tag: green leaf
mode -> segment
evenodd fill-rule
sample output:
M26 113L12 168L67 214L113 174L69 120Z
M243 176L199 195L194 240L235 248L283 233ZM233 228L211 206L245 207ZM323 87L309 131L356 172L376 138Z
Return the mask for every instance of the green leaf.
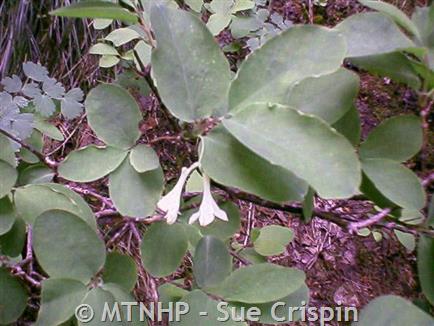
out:
M140 137L138 126L141 119L141 114L136 101L126 90L113 84L101 84L90 91L86 99L85 104L88 121L90 125L98 137L102 139L105 143L114 147L125 149L132 147Z
M194 11L198 13L200 13L204 2L202 1L204 0L185 0L185 3Z
M116 65L120 62L120 58L116 56L110 55L103 55L101 58L100 56L99 65L102 68L110 68Z
M201 288L208 288L217 285L225 279L232 272L232 259L224 243L220 240L212 236L204 236L199 242L196 248L193 260L193 272L197 285Z
M427 219L427 225L430 226L434 226L434 195L431 195L430 206L429 204Z
M128 90L133 94L138 94L142 96L149 96L151 92L150 88L145 79L141 77L136 73L132 71L126 71L116 76L116 80L113 82Z
M358 323L353 323L353 325L362 326L383 326L387 325L400 326L418 325L419 326L428 326L432 325L434 321L432 317L419 308L403 298L391 295L385 295L377 298L373 300L361 311Z
M173 284L168 283L164 283L158 287L159 301L163 303L164 307L166 307L171 303L179 302L185 296L189 293L188 291L177 286Z
M240 142L271 163L285 168L308 182L322 198L347 198L357 193L361 180L360 165L353 147L347 139L328 126L325 122L315 117L306 115L288 107L277 105L268 105L264 103L258 103L241 109L230 119L224 120L223 124Z
M289 310L292 308L305 306L309 300L309 289L304 283L300 288L288 296L272 302L261 304L253 304L231 303L231 306L236 308L239 315L242 308L246 311L251 308L258 308L261 312L258 323L267 324L278 324L295 322L302 318L302 314L301 310ZM274 309L274 316L271 314L273 307L276 303L280 304ZM283 305L279 303L285 303Z
M136 54L134 57L138 70L141 70L141 67L145 67L149 65L151 63L151 59L152 47L143 41L139 41L135 46L134 49L134 53ZM140 61L140 65L137 61L137 56Z
M254 247L256 251L260 254L264 256L270 256L279 255L285 252L287 246L292 240L294 236L292 230L286 227L275 225L269 225L271 226L266 226L260 229L260 233L258 237L254 242Z
M94 29L99 30L105 29L106 28L110 26L113 22L113 20L111 19L104 19L96 18L98 19L94 19L93 24Z
M151 22L158 42L157 47L152 54L152 60L153 76L157 83L159 92L163 101L173 115L182 120L189 122L214 115L220 116L225 114L227 110L227 98L231 75L228 62L205 25L195 16L184 11L160 6L154 6L151 11ZM188 30L188 34L184 33Z
M126 10L120 6L109 2L97 1L81 1L83 2L76 3L66 7L62 7L50 12L50 15L65 17L88 18L101 18L119 20L128 23L136 23L138 19L136 15Z
M333 126L339 133L343 135L355 146L359 144L361 135L361 123L359 113L356 106L354 105L350 109L341 119L336 122Z
M127 158L119 168L110 174L109 179L109 192L114 204L121 214L131 217L139 217L143 218L152 214L156 210L156 205L162 194L164 186L164 176L161 168L143 173L138 173L131 165Z
M57 326L69 320L74 314L75 310L80 304L85 295L87 290L85 285L77 280L69 279L56 279L50 278L42 282L41 302L41 306L35 326Z
M218 35L222 31L230 24L231 20L231 15L229 14L225 14L215 13L217 14L213 14L210 16L206 26L207 26L210 31L214 36Z
M203 192L203 180L201 175L195 169L190 175L188 179L185 187L185 191L191 193L198 193Z
M417 261L418 275L422 290L425 296L432 305L434 305L434 246L434 239L425 236L421 236L418 243L417 252Z
M106 258L104 242L98 236L95 231L90 228L88 224L79 217L66 211L56 210L51 210L42 214L36 218L33 228L34 242L34 250L38 261L47 274L54 278L69 278L81 281L87 283L103 266Z
M33 184L42 184L52 182L55 175L54 171L46 166L46 165L41 163L39 164L31 165L20 171L18 182L20 186L24 185Z
M32 225L36 217L49 210L57 209L67 211L77 215L89 225L93 230L97 230L95 218L92 211L82 197L73 191L60 184L42 184L38 185L29 185L22 187L16 189L14 198L18 215L24 219L28 223Z
M265 303L285 297L294 292L304 284L305 276L303 272L297 269L284 267L268 263L264 263L240 268L235 271L219 286L208 291L211 293L221 297L227 301L236 301L246 303Z
M199 290L195 290L186 295L182 300L191 310L185 315L180 316L180 321L178 322L174 321L170 322L170 326L190 326L195 325L218 326L247 326L247 324L243 322L235 322L231 320L223 322L218 320L224 315L217 309L218 302L212 299L203 292Z
M117 252L112 252L107 255L106 262L104 268L103 279L105 283L114 283L119 285L127 291L132 291L137 281L138 273L136 265L133 259L126 255L121 254Z
M293 84L308 77L325 75L335 72L342 64L346 49L344 40L338 32L322 27L310 25L295 26L269 41L259 49L255 51L243 62L231 87L229 97L230 109L242 108L259 101L279 103L286 103L289 90Z
M0 297L0 324L4 325L13 323L21 316L25 309L27 305L27 301L28 297L27 292L24 287L18 279L12 276L6 268L0 268L0 282L1 286Z
M417 176L412 171L405 167L394 161L383 159L367 159L362 161L363 170L366 175L382 195L397 205L404 208L419 210L425 206L426 196L423 188Z
M126 27L124 28L119 28L109 33L104 39L113 43L115 47L118 47L123 45L133 40L141 38L140 34L136 31L131 28Z
M418 36L419 34L418 30L415 24L410 20L406 14L396 7L388 3L382 1L362 0L358 1L365 6L375 10L391 18L397 24L415 36Z
M257 264L266 263L267 261L266 257L260 255L253 249L255 248L243 248L239 253L239 255L245 259L253 264Z
M399 241L409 252L413 252L416 246L416 239L414 235L412 234L406 233L398 230L394 230L394 232Z
M291 172L279 166L273 165L263 158L257 155L238 141L222 127L217 127L211 131L208 135L202 138L203 151L200 159L201 167L210 178L219 183L228 186L238 188L244 191L275 202L283 202L291 200L300 201L305 196L308 187L306 183L297 177Z
M86 304L89 305L94 313L95 318L85 323L79 323L80 326L90 325L91 326L99 326L108 324L113 325L125 325L121 322L117 322L116 315L113 322L106 322L108 323L101 322L101 318L104 314L104 307L107 306L111 308L115 305L116 301L114 295L110 292L101 288L97 287L90 290L82 301L82 304ZM118 317L122 318L124 317L121 312Z
M395 51L415 47L415 44L403 33L399 29L390 18L379 13L362 13L351 16L335 27L340 31L347 41L348 47L347 57L360 57L395 52Z
M23 68L24 74L31 79L32 79L39 82L45 81L49 77L47 68L43 66L38 63L36 63L28 61L29 62L24 62L22 66Z
M8 197L5 197L0 199L0 236L10 231L14 224L16 219L14 207Z
M434 46L434 41L433 37L434 33L434 6L431 4L430 6L422 7L417 7L412 17L412 22L416 25L419 32L420 38L422 42L426 47L433 48ZM433 68L431 65L431 69Z
M130 162L131 164L137 172L142 173L153 170L158 169L160 166L159 158L156 152L149 146L143 144L139 144L133 148L129 156Z
M97 180L105 176L119 167L119 166L128 154L127 151L111 147L103 147L92 145L90 145L75 151L71 152L59 166L58 171L60 176L65 179L77 182L89 182Z
M402 115L400 116L396 116L385 121L372 131L367 138L361 145L360 150L360 156L364 159L369 159L376 158L387 159L399 162L402 162L407 160L414 156L421 149L423 141L423 131L420 118L413 115Z
M10 166L15 167L17 166L17 160L10 140L5 135L1 134L0 135L0 149L1 147L0 156L0 160L9 164Z
M34 128L38 130L43 134L55 140L59 141L63 141L64 137L60 130L53 125L48 122L41 117L37 116L35 116L34 123Z
M250 0L236 0L234 5L232 9L232 13L236 13L240 11L243 11L253 9L255 6L255 2Z
M24 247L26 239L26 224L21 218L17 218L14 223L11 229L5 234L0 237L0 251L4 254L10 257L16 257L20 255Z
M156 277L164 277L173 273L181 263L183 258L187 251L188 241L186 234L182 225L180 224L169 225L163 221L158 223L152 224L143 237L141 247L141 255L145 269L151 274Z
M421 83L420 79L410 59L404 54L400 52L394 52L390 53L360 57L351 59L351 63L375 75L388 77L397 82L403 83L411 87L416 90L420 90Z
M28 137L25 141L26 144L31 146L34 150L41 152L42 152L43 144L43 136L39 131L35 130L34 130L29 138ZM37 156L27 149L23 147L21 147L19 155L22 160L27 163L34 164L40 162L40 160Z
M309 187L309 190L304 199L302 209L303 207L303 221L306 223L310 222L312 218L314 211L315 205L315 201L314 197L315 193L313 189Z
M68 91L61 100L61 114L68 119L73 119L79 116L83 112L84 106L81 102L84 97L84 92L79 88L73 88Z
M94 44L89 50L90 55L91 54L100 55L110 55L119 56L119 52L112 46L108 44L104 43L96 43L98 44Z
M2 160L0 160L0 198L1 198L7 195L11 191L15 184L17 180L18 176L17 170L11 165L8 163Z
M141 326L145 326L149 325L146 319L142 321L141 313L140 309L138 305L129 307L121 304L127 302L129 303L138 301L122 287L117 284L111 283L107 283L102 285L102 289L109 292L113 296L115 300L119 305L120 309L120 318L125 322L120 324L122 325Z
M321 118L330 124L335 123L347 113L353 106L359 90L359 78L357 74L343 68L341 68L334 73L318 77L310 77L303 80L296 84L291 90L288 96L288 100L286 104L304 113L311 114Z

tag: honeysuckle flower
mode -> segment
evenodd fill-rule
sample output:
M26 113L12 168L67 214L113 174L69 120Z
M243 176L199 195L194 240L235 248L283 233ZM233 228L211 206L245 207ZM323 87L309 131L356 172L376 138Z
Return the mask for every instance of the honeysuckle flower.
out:
M181 201L181 198L184 186L190 174L200 165L197 161L196 163L187 168L183 167L179 178L176 184L171 191L161 198L157 205L158 208L165 213L165 217L169 225L175 223L179 213Z
M203 195L201 204L199 208L199 211L195 213L191 216L189 220L189 224L192 224L198 220L201 226L206 226L212 223L216 217L224 221L229 221L226 212L219 207L212 196L211 190L210 181L209 177L204 174L203 177Z

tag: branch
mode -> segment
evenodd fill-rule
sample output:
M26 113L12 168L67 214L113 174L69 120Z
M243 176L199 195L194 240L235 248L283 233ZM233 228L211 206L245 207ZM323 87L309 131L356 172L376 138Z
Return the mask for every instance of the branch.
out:
M387 208L365 220L349 223L348 227L347 227L349 231L353 234L358 232L359 230L370 226L375 225L382 220L388 215L390 214L391 210L390 208Z
M10 139L18 143L24 148L28 150L33 154L42 162L48 167L51 169L55 170L57 169L58 163L53 161L42 153L38 151L18 138L6 131L2 129L0 129L0 133L4 135Z
M391 209L387 208L375 216L363 221L355 222L347 217L345 214L340 215L335 213L315 208L313 214L314 216L334 223L350 232L354 232L355 228L361 228L369 226L373 226L390 230L396 229L406 233L414 234L421 233L434 238L434 230L417 225L410 225L396 219L395 219L384 222L381 221L390 213ZM284 204L279 204L264 200L252 195L241 192L213 182L213 185L224 191L233 199L237 199L253 203L259 206L267 208L295 214L302 215L303 211L302 207Z

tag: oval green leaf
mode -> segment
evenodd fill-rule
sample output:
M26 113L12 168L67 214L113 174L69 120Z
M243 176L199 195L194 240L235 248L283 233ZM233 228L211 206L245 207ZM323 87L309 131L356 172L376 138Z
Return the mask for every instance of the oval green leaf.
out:
M26 238L26 224L21 218L17 218L11 229L5 234L0 237L0 251L4 254L12 258L20 256L23 250L25 244Z
M163 221L152 225L143 236L141 247L141 255L145 269L151 274L156 277L164 277L173 273L181 263L183 258L187 251L188 245L188 238L182 225L180 224L169 225Z
M291 172L281 167L272 164L249 149L242 144L222 127L217 127L206 136L202 138L203 151L201 157L201 167L209 177L221 184L239 189L258 196L262 198L276 202L283 202L291 200L300 201L306 194L308 186L304 181L298 178Z
M148 146L143 144L139 144L132 149L130 153L129 159L131 164L138 173L142 173L153 170L158 169L160 166L159 158L156 152L152 148Z
M203 292L199 290L195 290L186 295L182 300L182 301L190 307L190 311L185 315L181 316L180 321L174 321L170 322L170 326L190 326L195 325L218 326L247 326L247 324L243 322L235 322L230 319L229 321L218 321L223 315L221 311L222 308L218 309L218 302L212 299Z
M297 290L288 296L272 302L261 304L253 304L231 303L231 305L237 309L239 315L242 308L246 311L251 308L258 308L261 313L258 322L265 324L278 324L295 322L302 318L302 314L301 310L292 309L290 308L303 307L309 302L309 288L304 284ZM274 315L272 315L273 307L274 305Z
M58 171L60 176L65 179L77 182L91 182L100 179L116 169L120 165L127 155L127 151L111 147L101 147L93 145L89 145L76 151L71 152L63 162L59 166Z
M105 262L104 271L102 277L105 283L113 283L117 284L123 288L127 291L132 291L137 281L138 273L136 265L133 259L126 255L121 254L117 252L112 252L107 255L106 264Z
M421 236L418 243L417 252L417 259L418 275L423 293L430 303L434 306L434 239L425 236Z
M137 103L133 97L123 88L114 84L102 84L91 90L85 101L85 106L87 114L88 122L95 133L101 139L108 145L123 149L128 149L134 145L140 136L138 127L142 117Z
M256 251L260 254L264 256L272 256L281 254L286 251L286 246L292 241L293 237L293 232L291 229L277 225L269 225L271 226L266 226L260 229L259 235L254 242L254 247Z
M86 18L96 18L113 19L123 21L129 23L135 23L138 21L138 17L117 4L101 1L83 1L85 2L75 3L69 6L59 8L55 10L50 12L50 15L65 17Z
M332 124L336 122L346 114L353 106L359 90L359 78L357 74L343 68L341 68L334 73L318 77L309 77L296 84L291 90L288 96L288 100L284 103L302 112L314 115L321 118L328 123Z
M204 236L199 242L196 248L193 260L193 272L196 282L199 287L204 288L215 286L224 280L232 272L232 259L224 243L220 240L212 236Z
M1 198L7 195L11 191L15 184L18 178L18 174L16 169L13 166L6 162L2 160L0 160L0 198Z
M404 208L419 210L425 206L426 196L423 188L417 176L409 169L394 161L381 159L368 159L362 161L363 171L379 192L389 200L401 207Z
M34 242L34 250L38 261L47 274L54 278L70 278L86 283L103 267L106 256L104 243L92 229L79 217L66 211L56 210L52 210L44 213L36 218L33 228Z
M207 290L211 293L221 297L227 301L234 301L246 303L265 303L283 298L293 293L304 284L305 274L300 270L292 268L288 268L268 263L264 263L240 268L235 271L224 281L217 287Z
M421 149L423 141L423 132L421 119L419 117L412 115L401 115L386 120L377 127L370 133L365 141L361 144L359 152L362 159L387 159L399 162L403 162L413 157Z
M381 1L363 0L359 0L360 3L385 15L390 17L397 24L409 32L413 35L419 37L419 32L416 26L404 12L400 10L396 7L386 2Z
M400 326L418 325L416 326L432 326L434 322L434 319L429 315L419 308L403 298L398 296L386 295L377 298L373 300L361 311L359 321L351 325L357 326L383 326L387 325Z
M343 38L338 32L322 27L310 25L295 26L270 40L248 57L241 66L236 77L231 86L229 97L230 109L240 108L256 102L262 102L285 103L290 87L296 82L311 76L319 76L332 73L340 67L345 56L346 46Z
M347 198L357 193L361 180L360 164L353 147L345 137L339 134L322 120L313 116L309 116L285 106L258 103L239 110L232 118L223 121L224 126L243 144L272 164L283 167L297 176L307 181L322 198Z
M46 211L56 209L67 211L77 215L96 231L97 230L95 218L90 208L80 195L60 184L41 184L39 185L30 185L18 188L15 192L15 203L18 215L24 219L28 223L32 225L36 217L37 217Z
M41 301L40 309L37 320L35 324L37 326L57 326L69 320L74 314L76 307L78 307L83 299L87 291L86 286L79 281L71 279L51 279L44 280L42 284Z
M143 173L138 173L131 165L128 159L125 159L119 168L109 175L109 189L110 197L119 212L126 216L133 217L139 217L143 218L152 214L156 210L156 205L162 194L164 185L164 176L161 168Z
M347 57L360 57L394 52L398 50L415 47L415 44L403 33L400 30L390 18L380 13L362 13L351 16L335 27L346 39L348 47Z
M12 203L8 197L5 197L0 199L0 236L10 231L14 224L16 219L16 215L14 207Z
M13 323L21 316L25 309L27 305L27 301L28 297L27 292L24 287L19 280L11 275L7 269L2 267L0 270L0 282L1 286L0 297L0 324L4 325Z
M173 115L182 120L189 122L214 115L219 116L224 115L227 110L227 99L231 76L229 64L212 35L200 19L187 12L157 5L151 8L151 20L158 44L152 55L152 64L153 74L163 101Z

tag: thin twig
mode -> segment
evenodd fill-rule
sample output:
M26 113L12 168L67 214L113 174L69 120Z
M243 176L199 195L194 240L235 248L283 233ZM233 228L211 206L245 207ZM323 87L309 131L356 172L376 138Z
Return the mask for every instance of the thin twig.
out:
M22 146L24 148L28 150L33 154L42 162L48 167L51 169L56 170L58 163L50 159L49 157L38 151L18 138L6 131L2 129L0 129L0 133L4 135L10 139L16 142Z
M381 211L377 214L376 214L365 220L349 223L348 227L347 227L349 231L353 234L358 232L361 229L374 225L383 220L386 216L390 214L391 210L390 208L386 208Z

